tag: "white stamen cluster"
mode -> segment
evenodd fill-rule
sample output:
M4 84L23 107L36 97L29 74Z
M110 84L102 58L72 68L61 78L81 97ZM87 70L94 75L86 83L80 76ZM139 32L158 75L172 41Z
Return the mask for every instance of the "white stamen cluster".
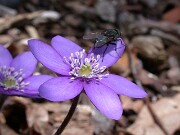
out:
M105 73L106 69L106 66L103 66L99 68L99 65L100 55L97 55L96 58L93 52L92 54L91 52L90 57L85 57L86 54L84 48L83 50L79 52L75 52L75 54L71 53L69 60L65 57L64 58L65 62L71 66L72 68L72 70L68 73L72 76L74 76L70 79L82 78L95 79L99 80L108 75L108 72Z
M24 75L21 68L19 71L14 71L16 70L12 67L8 67L4 66L1 67L0 68L0 87L1 87L5 90L9 90L13 89L16 90L23 91L23 88L28 85L29 85L29 82L25 82L23 81L24 77Z

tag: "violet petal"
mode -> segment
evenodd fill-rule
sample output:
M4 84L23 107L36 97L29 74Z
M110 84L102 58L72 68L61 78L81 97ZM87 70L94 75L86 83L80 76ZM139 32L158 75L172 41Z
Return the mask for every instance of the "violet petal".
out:
M71 99L77 96L82 91L83 87L82 82L81 83L78 79L73 81L68 77L58 77L56 78L50 79L40 86L39 90L40 94L40 96L48 100L53 101L63 101Z
M51 43L54 49L63 57L69 58L71 53L74 53L83 49L78 45L73 42L72 41L60 36L56 36L53 38L52 39Z
M0 66L9 66L12 60L13 59L11 54L10 53L7 49L2 46L4 45L0 45Z
M102 84L99 82L96 81L92 81L88 83L84 83L84 88L87 95L91 101L100 111L102 113L106 116L111 119L115 119L116 120L120 119L121 116L123 111L120 101L119 97L118 96L115 92L106 86Z
M25 52L15 57L11 63L10 66L15 68L15 71L20 71L18 70L23 69L22 71L24 74L24 78L25 78L31 75L34 71L36 69L37 61L31 52Z
M106 77L108 78L104 78L101 80L101 84L102 83L113 90L118 94L127 96L135 98L142 98L148 95L147 94L147 93L137 85L127 79L117 75L115 75L111 74Z
M125 45L122 39L119 39L116 43L116 45L111 44L107 45L109 46L105 45L99 48L95 47L93 50L89 50L92 52L96 55L100 54L101 58L99 61L100 65L100 66L104 66L109 67L116 63L118 60L122 55L125 49ZM105 52L106 47L107 49ZM103 55L104 52L104 57Z
M29 91L24 91L12 90L14 89L10 90L5 90L2 88L0 88L0 93L11 96L19 96L33 98L41 98L39 95L38 91L34 92L30 92L29 94Z
M46 67L52 70L57 73L64 75L68 75L70 70L70 66L66 65L62 57L51 47L45 43L44 43L39 40L33 39L28 41L28 45L31 51L38 60Z
M27 91L25 92L29 91L29 93L35 93L33 92L39 93L38 88L39 90L40 85L41 85L48 80L54 78L52 76L46 75L36 75L32 76L24 80L24 82L28 82L30 84L24 87L26 88L23 88Z

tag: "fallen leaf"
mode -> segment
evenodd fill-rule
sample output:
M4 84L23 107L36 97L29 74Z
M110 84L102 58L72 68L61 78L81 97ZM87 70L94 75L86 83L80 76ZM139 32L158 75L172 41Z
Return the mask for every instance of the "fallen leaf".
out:
M137 118L137 119L134 124L132 124L129 128L128 126L127 130L134 135L164 135L163 131L162 131L154 121L151 115L146 106L145 105L139 114Z
M137 100L133 101L132 98L125 96L121 96L121 99L124 111L125 110L132 110L136 112L137 113L141 110L144 104L142 100Z
M157 61L158 60L162 60L160 59L166 58L166 54L164 48L163 42L162 42L161 38L154 36L137 36L133 38L131 43L140 55L146 58L152 59Z
M172 23L175 23L180 22L180 6L177 6L175 7L169 11L164 14L162 18L164 19L162 20L168 21Z
M152 104L152 108L154 111L154 112L161 122L163 126L169 134L170 135L172 135L175 131L179 129L180 125L180 103L179 105L180 101L180 94L176 95L175 97L171 98L163 98L157 102Z
M49 118L49 116L47 110L44 108L39 104L32 104L28 106L26 110L27 121L28 123L28 127L32 127L34 123L40 123L38 124L39 126L41 122L42 123L48 122Z

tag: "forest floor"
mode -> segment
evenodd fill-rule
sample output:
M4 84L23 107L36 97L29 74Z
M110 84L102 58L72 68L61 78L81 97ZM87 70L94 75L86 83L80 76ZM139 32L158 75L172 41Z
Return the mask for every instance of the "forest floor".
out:
M124 111L120 120L116 121L108 119L97 111L85 94L81 94L81 99L74 115L72 119L63 133L63 135L156 135L180 135L180 23L180 0L164 0L162 1L154 0L69 0L64 1L58 0L48 0L44 1L36 0L14 0L8 1L0 0L0 44L4 45L14 56L28 50L27 41L32 38L39 39L49 44L53 36L58 35L66 37L86 49L92 47L93 42L82 38L84 34L109 29L118 29L121 33L122 38L126 45L126 49L123 55L116 64L109 68L110 72L127 78L142 87L149 95L143 99L134 99L123 96L119 96L123 105ZM51 102L44 99L33 99L9 96L5 100L0 113L0 135L51 135L56 131L66 115L71 105L71 101L59 102ZM35 74L45 74L54 75L53 73L39 64Z

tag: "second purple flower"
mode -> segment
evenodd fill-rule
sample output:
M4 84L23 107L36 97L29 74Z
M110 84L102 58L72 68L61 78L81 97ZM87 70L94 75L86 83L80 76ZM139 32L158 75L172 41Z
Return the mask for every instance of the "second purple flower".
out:
M36 69L37 61L31 52L25 52L21 54L20 54L13 59L13 58L9 51L1 45L0 46L0 93L7 95L14 96L21 96L35 98L40 98L38 89L40 85L49 79L53 78L52 77L47 75L32 75L35 69Z

